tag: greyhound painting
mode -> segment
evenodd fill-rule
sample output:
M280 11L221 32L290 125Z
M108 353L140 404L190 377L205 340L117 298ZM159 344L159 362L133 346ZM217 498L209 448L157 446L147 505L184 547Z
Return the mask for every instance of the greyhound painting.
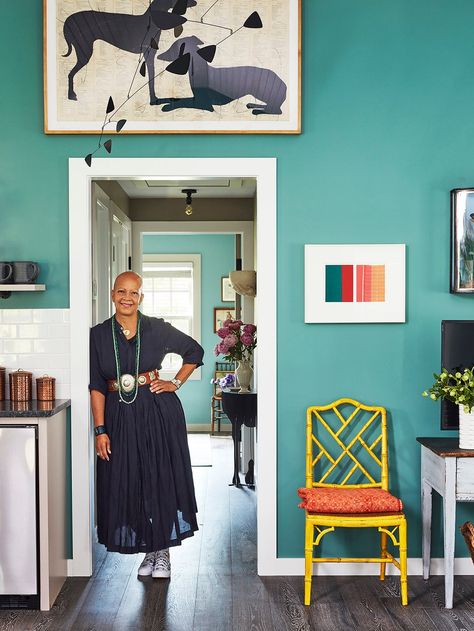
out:
M74 48L77 60L75 65L68 74L68 100L77 100L77 96L74 90L74 78L78 71L87 65L93 54L93 48L95 40L102 40L122 50L138 54L143 54L148 73L148 80L150 104L154 105L159 102L156 96L154 83L156 50L154 46L158 47L162 27L157 27L155 15L166 12L177 4L177 0L152 0L147 10L142 15L136 15L95 11L82 11L71 14L64 23L63 33L68 47L67 51L63 56L68 57ZM197 5L196 0L187 0L187 8ZM168 28L174 27L172 22ZM153 40L153 46L150 45Z
M198 54L199 48L203 43L199 38L192 36L176 40L168 50L158 55L158 59L172 62L180 56L189 53L191 57L188 73L193 97L181 99L170 99L169 103L163 106L163 111L170 111L181 108L190 108L214 111L214 106L227 104L246 95L250 95L261 103L247 103L247 108L252 110L253 115L278 115L282 113L281 107L286 99L287 86L273 70L252 66L214 67Z

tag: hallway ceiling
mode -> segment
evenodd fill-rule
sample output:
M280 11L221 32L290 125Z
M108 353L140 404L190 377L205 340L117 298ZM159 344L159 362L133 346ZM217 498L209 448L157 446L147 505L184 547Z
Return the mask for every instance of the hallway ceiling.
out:
M229 178L231 179L218 178L208 179L200 178L189 180L117 180L118 183L130 198L184 198L185 196L181 191L186 188L193 188L197 190L196 196L203 198L254 198L256 190L256 180L253 178Z

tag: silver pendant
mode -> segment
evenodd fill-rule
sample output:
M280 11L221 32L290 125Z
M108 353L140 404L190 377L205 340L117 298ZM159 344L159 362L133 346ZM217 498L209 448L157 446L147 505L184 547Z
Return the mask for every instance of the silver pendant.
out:
M124 374L120 376L121 388L127 394L133 391L135 386L135 377L132 375L128 374Z

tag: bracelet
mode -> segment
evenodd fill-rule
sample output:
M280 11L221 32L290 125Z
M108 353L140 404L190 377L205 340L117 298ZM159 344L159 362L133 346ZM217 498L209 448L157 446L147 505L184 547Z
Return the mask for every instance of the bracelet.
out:
M106 434L107 432L105 425L98 425L100 426L96 426L94 429L95 436L98 436L102 434Z
M172 384L173 383L175 385L176 389L179 389L181 387L182 383L182 381L176 378L170 380Z

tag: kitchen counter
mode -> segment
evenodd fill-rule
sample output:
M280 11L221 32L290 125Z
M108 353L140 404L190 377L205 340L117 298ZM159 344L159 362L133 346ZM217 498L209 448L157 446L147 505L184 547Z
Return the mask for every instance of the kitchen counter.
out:
M36 400L23 402L14 402L10 400L0 401L0 418L36 418L51 417L63 410L70 407L71 403L70 399L57 399L53 401L40 401Z

